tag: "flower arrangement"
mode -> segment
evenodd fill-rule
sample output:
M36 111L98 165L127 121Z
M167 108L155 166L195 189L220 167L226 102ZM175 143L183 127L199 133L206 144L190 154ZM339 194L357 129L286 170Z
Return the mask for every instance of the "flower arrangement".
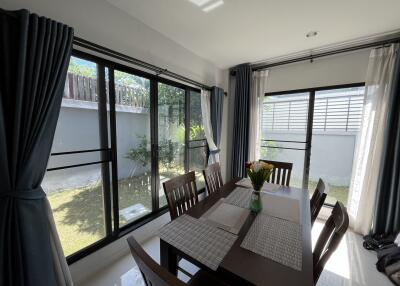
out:
M256 161L254 162L250 162L246 163L247 174L251 181L254 190L251 197L250 204L250 208L253 213L258 213L262 210L263 206L262 207L261 193L260 191L264 184L270 176L274 167L273 165L260 161Z
M256 161L254 162L250 162L246 163L246 166L247 174L251 181L254 189L256 191L260 191L265 182L266 181L267 181L271 174L274 167L272 164L270 164L260 161Z

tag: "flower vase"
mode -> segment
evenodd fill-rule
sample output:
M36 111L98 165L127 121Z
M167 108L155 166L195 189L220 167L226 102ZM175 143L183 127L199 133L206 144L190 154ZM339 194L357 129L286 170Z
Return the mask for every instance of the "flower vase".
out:
M263 208L261 194L261 188L257 189L254 189L251 196L250 205L250 210L255 213L257 213L261 212L262 208Z

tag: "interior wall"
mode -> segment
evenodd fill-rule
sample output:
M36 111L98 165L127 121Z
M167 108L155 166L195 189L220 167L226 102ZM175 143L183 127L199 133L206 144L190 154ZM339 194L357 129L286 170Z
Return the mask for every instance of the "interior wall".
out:
M221 79L221 70L217 68L214 64L200 57L188 50L119 9L104 0L32 0L28 1L24 0L0 0L0 7L9 10L15 10L24 8L43 16L49 17L74 27L76 36L80 37L114 50L153 64L185 76L208 85L220 85Z
M345 84L360 82L364 82L366 74L370 49L367 49L354 52L316 59L312 62L306 61L275 67L270 69L267 81L267 92L271 92L291 90L307 88ZM225 179L230 179L230 174L231 164L230 160L232 147L233 131L234 105L234 85L235 77L230 77L229 82L229 103L225 105L228 107L228 114L224 115L227 123L223 132L226 144L225 149L225 153L226 159L224 163L223 169L227 170ZM224 73L225 77L229 76Z

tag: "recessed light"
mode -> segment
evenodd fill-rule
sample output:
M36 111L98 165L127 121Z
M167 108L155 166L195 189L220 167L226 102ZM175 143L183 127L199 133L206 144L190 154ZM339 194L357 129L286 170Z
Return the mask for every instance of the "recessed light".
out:
M202 10L207 13L208 12L215 9L216 8L224 4L224 1L223 0L219 0L219 1L214 2L209 5L204 7Z
M314 37L318 35L320 33L317 31L311 31L307 33L306 36L308 38Z
M212 0L188 0L191 2L196 5L200 7L206 4Z

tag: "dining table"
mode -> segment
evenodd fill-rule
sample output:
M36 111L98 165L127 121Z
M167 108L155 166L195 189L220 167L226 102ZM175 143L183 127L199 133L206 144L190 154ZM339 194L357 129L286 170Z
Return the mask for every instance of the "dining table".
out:
M179 259L184 259L204 270L208 271L221 280L231 285L255 285L284 286L288 285L305 286L309 286L313 285L313 259L311 237L311 222L309 193L307 189L303 189L289 186L281 186L265 183L274 189L274 195L278 196L284 199L293 199L298 201L299 211L298 222L301 226L300 237L301 269L295 269L282 264L269 258L248 250L241 246L243 241L256 219L257 214L250 212L238 231L236 239L216 269L212 269L185 251L161 238L160 241L160 261L162 266L175 275L177 275ZM242 178L236 178L226 183L217 191L207 196L189 209L185 214L195 219L199 219L209 210L222 199L226 199L232 192L238 188L237 182Z

